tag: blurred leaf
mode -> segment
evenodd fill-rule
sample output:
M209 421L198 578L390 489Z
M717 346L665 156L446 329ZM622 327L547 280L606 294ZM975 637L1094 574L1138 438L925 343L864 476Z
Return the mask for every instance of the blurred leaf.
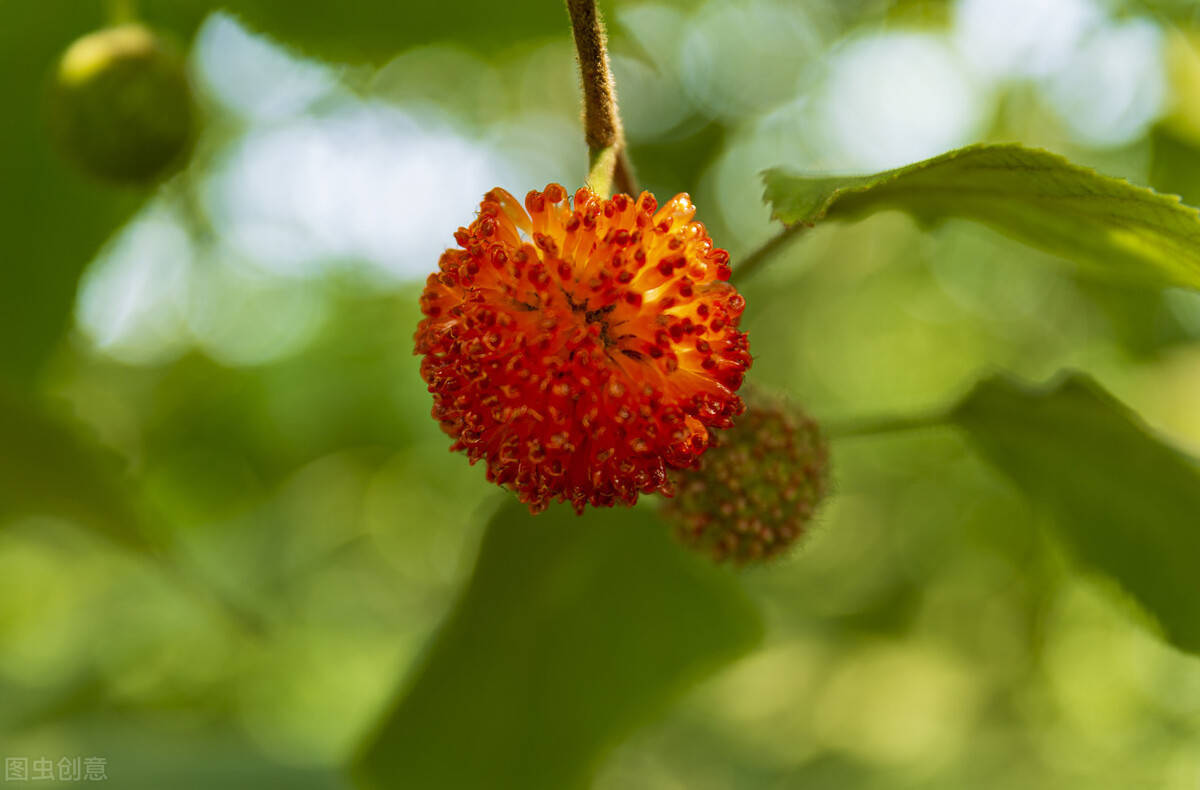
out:
M143 192L116 190L89 182L58 157L51 148L45 120L48 77L59 55L76 38L101 24L102 4L67 0L15 0L4 5L4 22L0 26L0 75L4 75L4 119L0 126L0 172L4 176L0 195L0 335L0 379L27 380L37 372L67 326L79 274L101 244L130 214L141 200Z
M315 339L300 353L256 367L228 367L194 352L159 368L135 368L94 357L73 360L90 387L124 403L136 403L139 414L139 458L158 485L168 483L173 495L157 504L168 511L176 527L221 521L243 510L309 462L347 448L374 449L386 454L427 439L443 440L445 435L428 415L430 400L419 376L419 360L411 352L411 333L420 316L416 291L406 286L387 296L342 295L330 298L330 316Z
M1196 144L1162 124L1154 128L1150 136L1152 154L1150 174L1150 183L1156 190L1179 195L1185 200L1194 203L1200 202L1200 149Z
M1060 533L1084 563L1113 577L1159 620L1171 642L1186 650L1200 653L1200 574L1196 571L1200 552L1200 474L1196 462L1152 435L1135 414L1086 376L1074 373L1045 388L1033 389L1000 377L983 380L953 411L954 422L964 428L984 457L1051 513Z
M506 788L569 788L586 786L601 757L631 729L700 678L750 649L761 637L760 619L729 571L690 554L671 540L665 525L645 509L591 511L578 518L567 507L555 507L534 518L516 501L501 506L486 530L472 580L402 698L365 749L355 769L367 787Z
M391 0L363 0L347 5L331 4L322 0L229 0L219 3L208 0L142 0L139 5L143 19L152 24L165 24L177 31L191 33L207 13L220 9L234 13L252 27L306 53L329 60L352 63L384 63L405 48L447 39L483 52L497 53L531 38L569 34L569 25L565 7L555 3L497 3L490 0L465 0L455 5L455 13L449 14L441 4L402 2Z
M1200 8L1194 0L1129 0L1125 5L1135 12L1144 11L1157 16L1165 21L1169 21L1184 25L1195 25L1200 23Z
M1171 304L1171 297L1179 297L1180 291L1124 287L1118 284L1079 276L1073 283L1079 294L1090 301L1107 324L1113 340L1133 359L1141 361L1159 358L1175 347L1194 341L1200 333L1186 325Z
M148 548L137 513L125 491L117 469L117 461L85 436L83 427L45 407L29 396L15 394L0 387L0 524L10 518L26 515L53 515L73 520L90 527L127 546L144 550Z
M693 121L679 135L655 142L644 142L630 146L630 154L637 167L637 176L647 189L656 194L662 193L673 194L698 188L696 173L706 163L714 161L727 143L727 129L714 122L702 123Z
M1195 0L1113 0L1102 5L1104 9L1114 11L1119 18L1131 15L1152 15L1162 22L1172 22L1183 25L1194 25L1200 22L1200 7ZM852 19L856 19L872 11L874 7L882 5L884 9L891 10L891 0L843 0L847 10L843 11L839 2L837 10ZM948 7L954 4L952 0L896 0L896 4L902 8L906 6L927 6L926 15L934 15L940 7L946 14L953 13ZM868 23L874 20L867 16Z
M97 785L126 789L170 787L174 790L210 790L214 788L286 788L290 790L347 790L349 784L332 768L268 753L241 729L192 713L172 710L140 711L123 708L92 712L22 734L18 742L35 754L60 754L68 743L79 753L104 757L107 777ZM89 786L93 783L86 780L41 782L45 787Z
M5 114L0 129L0 173L4 173L4 188L0 193L0 338L0 377L23 382L36 375L68 326L79 275L101 245L131 215L146 195L144 190L117 189L91 182L53 152L46 124L49 77L59 55L79 36L105 26L105 3L80 3L76 0L15 0L4 5L4 24L0 24L0 72L4 77ZM558 5L493 3L486 0L469 0L450 15L440 5L373 0L339 8L316 0L234 0L223 5L205 0L146 0L138 6L145 23L188 41L206 15L222 6L243 16L249 24L314 54L339 60L383 62L403 48L445 38L487 52L503 51L532 36L568 33L566 10Z
M1093 265L1097 271L1122 279L1157 285L1177 285L1200 289L1200 213L1169 196L1082 168L1055 154L1014 145L974 145L905 167L868 176L807 178L776 169L765 172L765 200L772 204L774 216L787 225L812 225L824 219L854 219L882 209L903 209L927 225L952 216L978 221L1016 239L1078 262Z

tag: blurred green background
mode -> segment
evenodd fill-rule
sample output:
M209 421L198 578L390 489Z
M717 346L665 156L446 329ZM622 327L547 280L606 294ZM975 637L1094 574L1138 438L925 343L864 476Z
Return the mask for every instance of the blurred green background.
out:
M362 3L142 0L140 18L184 45L200 108L199 136L187 167L150 191L93 183L55 152L46 128L46 89L57 55L109 13L99 0L7 0L0 4L0 323L5 409L0 464L0 757L105 756L112 787L350 787L344 771L464 587L498 494L437 429L411 348L420 285L487 189L581 185L587 167L567 13L556 2ZM939 430L834 443L835 491L802 549L767 567L716 572L746 591L766 622L761 645L658 710L599 765L595 788L1197 788L1200 784L1200 663L1157 641L1112 585L1080 574L1042 530L1042 515L978 460L955 432ZM1016 140L1200 203L1200 26L1195 3L1085 0L711 0L706 3L605 1L621 107L639 179L662 200L687 190L714 238L737 259L774 234L757 173L775 164L812 172L874 172L980 140ZM1200 295L1114 287L973 224L952 222L930 233L896 212L815 229L744 284L756 384L784 392L823 422L941 407L995 368L1041 379L1065 365L1088 371L1180 446L1200 451Z

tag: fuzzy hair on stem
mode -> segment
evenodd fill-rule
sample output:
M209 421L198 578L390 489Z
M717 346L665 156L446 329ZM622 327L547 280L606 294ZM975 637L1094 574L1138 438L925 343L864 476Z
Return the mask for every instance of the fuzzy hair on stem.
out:
M583 119L586 141L589 148L589 184L600 193L607 193L610 186L636 197L636 183L625 148L624 135L617 104L615 85L609 64L606 33L596 8L595 0L567 0L580 69L583 100Z

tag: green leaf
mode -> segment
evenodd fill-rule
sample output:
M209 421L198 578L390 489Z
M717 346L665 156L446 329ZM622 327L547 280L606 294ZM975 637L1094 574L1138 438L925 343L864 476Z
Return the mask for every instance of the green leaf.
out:
M89 439L84 427L29 396L0 388L0 525L12 518L29 515L48 515L66 518L93 529L123 545L141 550L149 549L138 512L132 503L120 474L118 460Z
M952 415L984 457L1051 514L1061 536L1084 564L1115 579L1159 621L1170 641L1182 649L1200 653L1200 473L1195 461L1154 436L1133 412L1084 375L1071 374L1044 388L1031 388L1001 377L984 380L957 406Z
M1200 213L1171 197L1075 165L1059 155L1015 145L974 145L905 167L868 176L808 178L776 169L765 171L765 200L773 206L773 215L787 225L812 225L824 219L853 219L884 209L905 210L925 224L953 217L975 220L1020 241L1093 268L1107 276L1157 286L1175 285L1200 289Z
M501 507L487 529L471 582L399 701L365 749L354 770L366 787L563 789L586 787L600 760L630 730L706 674L750 649L761 637L760 619L729 570L716 567L672 542L666 526L645 509L594 510L577 517L566 507L554 507L535 518L514 501Z

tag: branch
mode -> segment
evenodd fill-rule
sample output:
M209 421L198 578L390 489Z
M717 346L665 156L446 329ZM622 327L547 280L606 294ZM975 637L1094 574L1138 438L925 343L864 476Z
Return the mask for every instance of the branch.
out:
M953 421L948 413L925 413L923 414L860 419L841 423L823 424L823 430L830 439L835 440L851 438L879 436L908 431L921 430L949 425Z
M733 269L734 275L741 281L760 268L764 262L773 255L796 235L808 227L800 222L785 228L736 264Z
M583 119L585 130L585 138L589 148L589 187L607 197L610 187L614 185L620 191L636 196L636 185L631 164L626 153L624 136L617 105L615 86L608 60L605 29L596 9L595 0L566 0L571 21L580 69L584 106Z

